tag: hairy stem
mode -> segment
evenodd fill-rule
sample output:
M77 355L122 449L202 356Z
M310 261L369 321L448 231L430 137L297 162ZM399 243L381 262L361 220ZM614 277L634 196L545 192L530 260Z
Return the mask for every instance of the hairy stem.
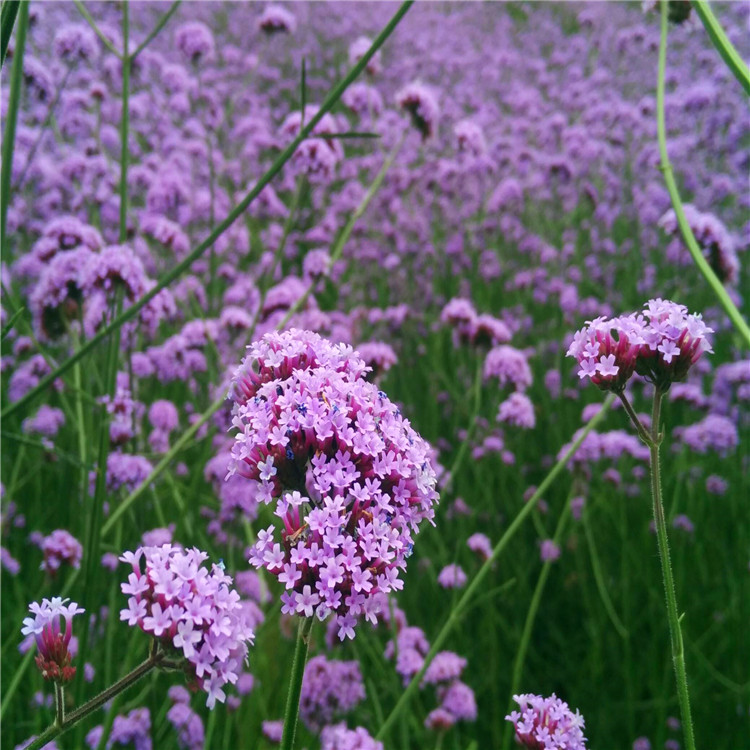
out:
M303 678L312 626L314 621L312 617L303 617L300 621L295 651L293 659L291 676L285 711L283 733L281 744L281 750L293 750L299 710L299 703Z
M660 427L661 407L664 391L657 388L654 395L651 430L650 457L651 490L659 553L666 598L667 615L674 668L686 750L695 750L695 741L691 713L683 643L668 542L666 521L662 498L659 448L661 441Z
M110 700L130 687L160 664L160 656L157 654L150 657L128 674L97 696L66 716L63 721L58 722L58 720L28 745L25 750L38 750L62 734L101 707Z

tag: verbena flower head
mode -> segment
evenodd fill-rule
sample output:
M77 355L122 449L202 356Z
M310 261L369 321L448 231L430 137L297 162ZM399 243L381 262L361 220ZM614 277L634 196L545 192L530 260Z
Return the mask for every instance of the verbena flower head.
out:
M177 48L189 62L195 63L201 60L211 59L214 55L215 43L210 29L204 23L197 21L190 21L179 26L175 33L175 43Z
M46 571L49 575L54 577L63 563L69 564L76 569L80 567L83 551L81 543L66 530L58 529L42 540L41 546L44 556L44 560L40 567Z
M321 750L383 750L383 744L377 740L373 739L366 729L359 727L353 730L349 730L343 723L325 727L321 734Z
M238 431L232 450L233 464L229 469L254 481L258 500L275 504L275 513L281 520L280 530L271 526L261 531L249 557L252 565L269 571L285 584L283 612L336 618L340 638L355 636L353 627L361 615L376 623L382 597L375 595L402 588L398 569L404 569L421 520L432 520L437 499L436 480L429 447L383 392L365 379L368 368L349 345L335 345L314 333L293 329L283 333L270 333L249 347L250 352L235 373L232 385L233 425Z
M315 732L319 732L323 726L330 723L336 718L349 712L361 701L365 699L365 689L358 661L328 660L323 654L310 659L305 668L300 699L300 717L307 727Z
M68 604L69 600L54 596L51 600L43 599L41 605L35 602L29 605L29 611L35 616L24 618L24 626L21 631L24 636L34 635L38 650L36 664L45 679L64 684L70 682L75 675L76 668L71 666L71 655L68 649L72 635L72 621L74 616L85 612L75 602ZM64 618L64 628L60 623Z
M513 699L519 706L521 711L514 711L504 718L514 724L516 740L521 746L535 750L585 750L587 739L583 736L584 720L577 710L574 714L566 703L553 694L548 698L532 694L513 695Z
M586 327L577 332L566 356L575 357L580 366L579 378L589 377L600 389L621 392L635 371L664 391L672 382L684 379L691 366L706 352L713 351L707 335L714 331L705 325L700 314L688 314L686 306L655 298L647 303L642 314L632 314L610 319L601 317L587 323Z
M279 5L272 4L266 7L263 13L257 21L257 26L259 30L269 35L279 33L293 33L296 27L296 19L294 15L283 7Z
M434 135L437 127L439 112L437 101L433 92L421 82L415 81L402 88L396 95L396 101L399 107L408 112L411 117L414 127L421 133L423 140L427 140Z
M197 549L184 550L177 546L166 544L159 547L140 547L134 552L126 552L120 559L132 566L133 571L121 586L122 592L128 596L128 608L121 610L120 619L140 628L158 640L169 657L184 659L185 672L196 684L207 692L207 706L212 709L217 701L224 702L226 697L223 689L226 684L236 682L254 635L245 618L239 595L231 586L233 580L215 563L210 570L201 565L209 556Z

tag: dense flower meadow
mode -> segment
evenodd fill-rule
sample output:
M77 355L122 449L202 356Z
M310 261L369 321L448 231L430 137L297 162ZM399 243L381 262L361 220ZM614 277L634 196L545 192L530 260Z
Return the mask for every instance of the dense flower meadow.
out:
M236 748L532 750L740 748L750 735L750 410L749 306L750 144L746 66L750 9L741 3L645 2L228 3L178 2L2 3L2 548L2 748Z

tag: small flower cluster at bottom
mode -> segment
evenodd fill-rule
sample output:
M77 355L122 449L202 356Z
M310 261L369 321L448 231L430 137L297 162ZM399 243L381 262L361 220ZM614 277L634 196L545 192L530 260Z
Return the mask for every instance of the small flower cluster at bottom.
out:
M517 742L523 747L539 750L585 750L586 739L583 734L584 719L578 711L572 712L567 703L558 698L553 694L548 698L532 694L513 695L513 700L519 705L520 711L513 711L504 718L514 724Z
M238 680L239 672L254 636L237 592L229 587L233 580L216 564L210 570L200 566L209 556L197 549L185 550L177 546L166 544L159 547L142 547L133 552L127 552L119 559L132 565L133 571L120 589L129 596L128 608L121 611L120 618L132 626L136 625L159 641L166 654L184 658L187 672L208 694L207 706L213 708L217 700L224 702L226 698L223 687ZM141 571L141 560L145 561L145 571Z

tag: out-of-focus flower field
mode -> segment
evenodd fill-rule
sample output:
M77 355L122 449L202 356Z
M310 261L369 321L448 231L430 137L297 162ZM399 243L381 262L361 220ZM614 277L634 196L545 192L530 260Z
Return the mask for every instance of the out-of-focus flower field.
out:
M746 747L750 736L750 342L747 336L750 134L747 96L690 3L673 0L662 18L659 3L398 3L27 2L2 4L2 319L2 747L94 748L502 749L693 750L717 750ZM741 58L750 54L748 4L716 2L712 10ZM662 115L675 187L670 196L656 127ZM663 108L657 94L659 44L663 49Z

